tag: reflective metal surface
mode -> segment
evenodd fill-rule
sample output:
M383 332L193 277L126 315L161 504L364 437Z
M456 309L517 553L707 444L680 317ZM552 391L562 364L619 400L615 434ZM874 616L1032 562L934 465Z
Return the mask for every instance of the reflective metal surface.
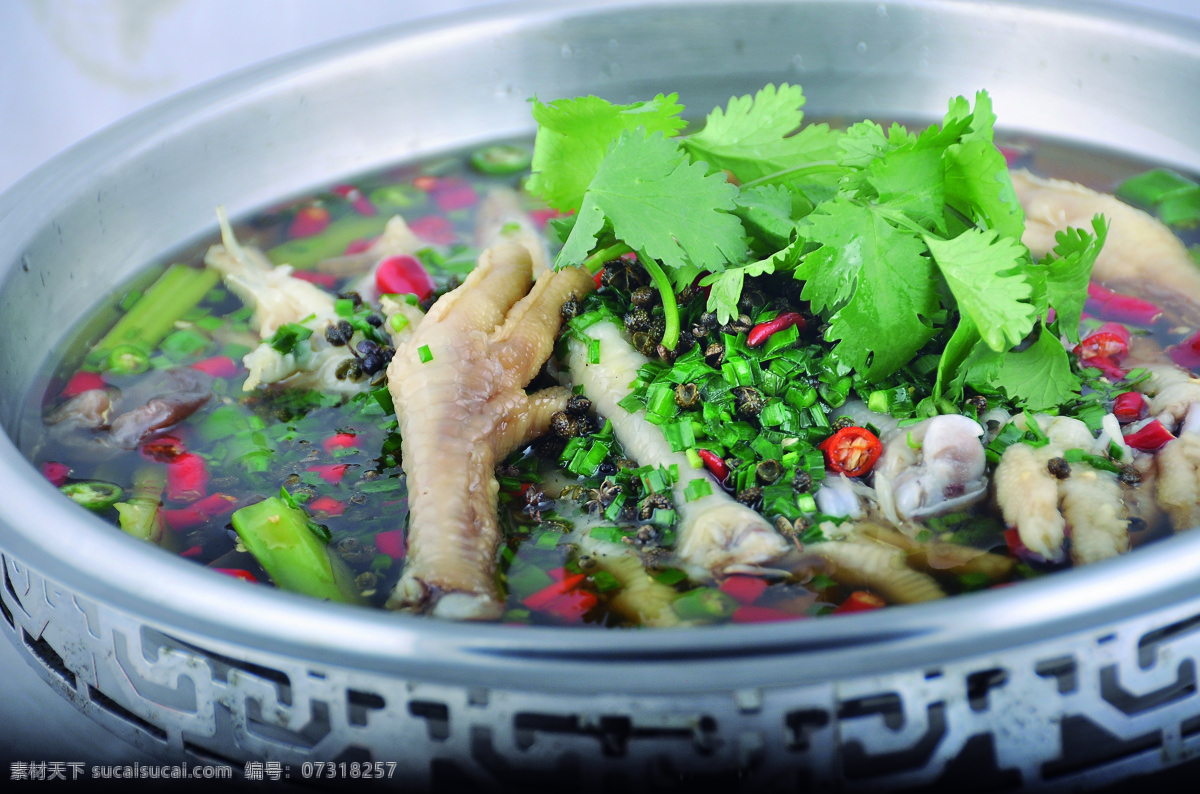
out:
M1000 769L1012 769L1026 785L1093 784L1113 774L1150 770L1192 756L1199 713L1192 628L1200 622L1200 533L1185 534L1122 559L1002 590L838 620L685 631L596 632L449 624L316 602L211 574L114 531L58 495L3 436L0 440L0 480L21 499L0 500L0 542L5 564L3 629L58 688L90 712L153 745L230 757L334 757L351 746L376 757L404 756L419 780L432 781L439 757L481 780L496 780L503 765L553 770L588 781L597 770L642 772L672 756L691 771L742 769L785 778L800 764L817 779L865 786L933 781L983 741ZM0 197L0 321L11 343L0 348L0 422L12 435L21 399L46 353L98 298L148 260L214 229L212 207L223 202L235 216L328 182L392 162L532 130L525 99L595 93L619 101L676 89L689 107L709 107L770 80L802 83L814 115L940 117L948 97L988 88L1004 127L1066 138L1200 171L1200 26L1108 9L1087 13L1046 4L833 2L536 4L484 14L452 26L381 33L240 75L146 111L59 157ZM1116 739L1088 742L1073 714ZM1106 748L1074 759L1075 745Z

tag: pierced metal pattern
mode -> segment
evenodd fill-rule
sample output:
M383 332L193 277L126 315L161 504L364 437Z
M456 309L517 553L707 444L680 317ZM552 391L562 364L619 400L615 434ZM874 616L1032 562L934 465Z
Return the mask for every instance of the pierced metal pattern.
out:
M294 765L310 760L381 760L398 762L397 777L413 789L554 782L587 791L671 787L683 780L752 780L768 789L862 791L985 780L998 790L1096 787L1128 775L1153 771L1200 755L1200 711L1196 667L1200 652L1200 599L1108 627L926 669L899 670L883 678L835 681L821 685L654 696L603 693L569 698L546 693L458 687L378 676L169 634L47 580L9 556L2 556L4 580L0 593L0 627L45 681L108 729L157 756L181 755L239 766L246 760L275 760Z

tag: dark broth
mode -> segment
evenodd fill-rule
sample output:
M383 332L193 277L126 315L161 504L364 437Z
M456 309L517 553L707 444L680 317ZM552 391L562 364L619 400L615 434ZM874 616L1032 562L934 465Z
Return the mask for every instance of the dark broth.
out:
M215 399L149 448L102 457L81 453L78 445L44 432L43 415L63 402L62 392L79 370L100 370L85 356L118 306L129 307L152 278L145 273L115 292L54 356L28 401L19 445L36 466L62 462L71 468L67 483L99 480L130 490L138 469L165 465L184 450L202 457L208 466L207 494L226 494L228 504L209 515L196 511L193 500L165 500L162 506L167 523L161 546L194 562L267 585L271 578L240 545L229 521L232 510L286 489L330 535L329 550L349 563L361 595L371 606L381 607L402 571L407 502L395 422L369 389L349 399L312 392L274 389L243 393L241 357L257 342L240 301L218 284L186 315L149 360L153 370L175 367L236 368L232 376L215 378ZM593 477L573 478L532 450L519 451L499 470L504 538L499 564L502 591L507 593L506 623L625 625L629 620L606 608L616 583L593 569L572 541L572 526L602 526L606 538L636 545L641 526L656 579L682 590L692 589L683 573L670 564L670 529L630 515L589 516L588 508L606 508L600 493L605 478L617 475L618 448ZM441 293L469 272L478 251L471 246L477 201L492 187L520 188L521 175L491 176L470 168L467 152L352 180L376 213L367 216L343 190L332 189L280 204L234 227L241 244L257 246L304 275L319 260L380 233L388 217L399 212L431 245L423 259ZM808 617L834 611L851 592L820 575L807 581L774 584L752 597L729 586L705 619L714 622ZM1148 166L1125 158L1045 141L1011 138L1003 142L1021 152L1016 164L1046 175L1073 179L1105 192ZM1006 554L1000 519L973 515L948 524L931 521L930 531ZM579 573L586 577L580 588L596 596L548 611L528 607L529 597ZM288 233L299 210L316 207L328 210L330 225L319 235L295 239ZM949 594L1005 583L943 572L938 580ZM203 254L211 240L181 252L171 260L202 268ZM306 276L334 292L348 287L353 277ZM103 373L107 384L125 390L144 376ZM1165 343L1180 338L1180 331L1161 324L1151 331ZM1010 578L1037 576L1048 569L1020 563ZM573 480L577 499L560 494L563 483ZM108 507L100 516L116 525L117 511ZM542 223L549 216L528 201L528 207ZM593 415L592 430L602 426Z

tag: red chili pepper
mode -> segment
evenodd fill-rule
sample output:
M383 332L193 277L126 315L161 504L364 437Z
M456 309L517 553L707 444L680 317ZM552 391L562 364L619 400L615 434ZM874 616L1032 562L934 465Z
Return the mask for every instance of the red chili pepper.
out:
M68 380L61 393L62 397L67 398L75 396L86 391L105 388L107 384L99 373L83 371L78 371Z
M361 253L367 251L374 243L377 238L360 238L350 242L343 251L343 255L351 255Z
M584 574L576 574L565 577L561 581L557 581L526 597L523 602L526 606L532 609L542 610L549 604L556 599L579 587L585 579Z
M334 289L337 285L338 277L333 274L304 270L294 270L291 275L300 280L305 281L330 290Z
M360 215L369 216L375 216L376 210L372 203L363 194L357 187L350 185L343 185L332 188L332 192L346 199Z
M223 493L214 493L195 502L191 507L203 514L209 519L230 513L236 508L238 502L237 497Z
M554 218L562 217L562 213L556 210L547 208L534 210L529 213L531 218L540 229L544 229L549 221Z
M191 368L219 378L231 378L238 372L239 366L229 356L218 355L192 363Z
M354 447L358 446L357 436L353 433L338 433L322 441L322 446L327 453L332 453L334 449Z
M442 212L450 212L474 206L478 201L478 196L473 188L469 184L448 179L443 179L432 194L435 203Z
M565 567L557 567L546 571L546 573L553 581L562 581L566 576L570 575Z
M160 513L166 523L173 531L180 532L189 530L208 521L208 517L194 506L191 506L179 509L161 509Z
M308 506L311 512L320 516L329 517L334 517L342 515L345 511L345 505L341 502L327 495L314 499Z
M382 294L412 294L422 301L430 297L434 290L434 282L419 260L409 255L388 256L378 263L375 273L375 284Z
M596 290L599 290L602 285L602 279L604 271L603 266L597 272L593 274L593 278Z
M431 176L423 175L414 178L412 184L416 188L426 192L432 192L436 187L439 181L437 177Z
M804 616L768 607L761 606L741 605L733 613L730 620L734 623L747 624L790 621L800 619Z
M886 602L877 595L864 591L854 591L842 604L835 608L832 614L848 614L876 610L886 606Z
M206 461L199 455L189 452L178 456L167 465L167 482L166 491L168 499L177 502L191 502L207 494L207 485L209 478Z
M375 534L375 545L379 552L387 555L395 559L403 559L406 555L407 550L405 537L402 530L397 529Z
M1167 352L1170 357L1177 365L1189 369L1200 367L1200 332L1197 333L1178 343L1167 348Z
M1097 356L1081 362L1084 367L1095 368L1099 370L1113 382L1124 380L1128 373L1125 369L1121 368L1116 362L1109 358L1104 356Z
M544 606L541 611L554 615L567 622L578 622L598 604L598 597L590 591L576 590L567 593L554 599Z
M348 467L348 464L327 464L323 465L315 465L307 467L306 471L315 472L324 480L332 484L337 484L341 482Z
M142 444L139 451L146 459L164 463L171 463L187 452L185 444L179 437L172 435L161 435Z
M199 556L203 551L203 547L197 544L190 547L182 552L180 552L181 556L190 557L188 558Z
M1137 298L1115 292L1093 282L1088 284L1088 299L1085 305L1088 311L1103 318L1142 325L1152 325L1162 317L1162 310L1156 304Z
M247 582L254 583L258 582L257 578L251 573L244 569L220 568L211 569L227 575Z
M41 469L42 473L50 483L57 487L63 485L71 472L70 467L60 462L49 461L42 464Z
M293 218L288 229L288 238L304 238L314 236L322 232L329 226L331 219L328 209L320 206L307 206L300 209Z
M715 453L706 449L698 449L697 453L708 470L717 478L719 482L724 483L729 474L729 466Z
M865 428L851 426L844 428L818 445L825 454L826 466L836 472L852 477L860 477L869 472L882 453L882 444L876 436Z
M1159 450L1175 437L1159 420L1155 419L1148 423L1138 430L1132 433L1124 435L1124 441L1130 446L1140 451L1151 452Z
M1100 330L1083 339L1074 349L1075 354L1079 357L1082 362L1087 363L1096 358L1104 358L1116 362L1128 354L1129 346L1129 339L1127 331L1123 339L1120 334L1110 331Z
M719 589L742 604L750 604L757 600L767 588L767 582L759 577L746 575L733 575L722 582Z
M802 333L806 328L806 323L803 317L797 312L786 312L779 315L773 320L756 325L748 334L746 343L748 347L757 347L766 342L769 337L778 332L797 325Z
M431 243L439 245L449 245L455 242L457 238L452 224L447 218L437 215L429 215L412 221L409 225L411 230L421 238Z
M1119 422L1123 424L1137 421L1145 417L1148 411L1148 405L1143 395L1137 392L1125 392L1116 397L1112 411Z
M1029 557L1031 553L1020 538L1019 531L1014 527L1010 527L1004 531L1003 535L1008 548L1009 554L1014 557L1025 558Z

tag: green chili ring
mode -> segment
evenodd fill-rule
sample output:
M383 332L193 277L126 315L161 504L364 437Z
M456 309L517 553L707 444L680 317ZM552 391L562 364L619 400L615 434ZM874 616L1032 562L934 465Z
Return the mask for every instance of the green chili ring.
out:
M519 146L506 144L495 144L475 151L470 157L470 162L473 167L482 173L490 175L505 175L517 173L524 170L530 166L532 157L531 153L527 148Z
M107 360L106 369L117 374L139 374L147 371L150 367L149 355L139 346L127 344L122 344L114 348L109 355Z
M59 490L76 503L90 510L99 512L108 509L121 499L124 493L122 488L114 484L101 481L83 481L61 485Z

